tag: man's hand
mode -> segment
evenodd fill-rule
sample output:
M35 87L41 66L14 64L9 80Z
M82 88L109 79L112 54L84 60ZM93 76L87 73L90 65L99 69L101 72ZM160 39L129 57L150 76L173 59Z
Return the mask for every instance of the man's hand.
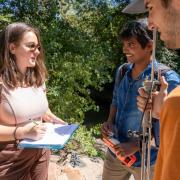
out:
M114 128L114 124L111 122L107 121L103 123L101 127L101 132L103 136L107 136L111 135L112 132L113 134Z
M159 118L159 117L162 105L165 100L166 96L167 96L167 92L168 84L163 76L159 78L161 79L160 80L161 86L160 91L153 92L152 97L152 102L150 99L147 105L146 110L147 111L152 109L152 113L153 117L160 119ZM144 111L148 96L148 94L144 89L142 86L138 91L139 91L139 96L137 96L137 104L138 108L140 111Z
M134 142L122 143L115 145L114 150L115 148L116 155L122 155L120 156L126 157L132 155L139 150L139 145L137 144L140 144L136 141Z

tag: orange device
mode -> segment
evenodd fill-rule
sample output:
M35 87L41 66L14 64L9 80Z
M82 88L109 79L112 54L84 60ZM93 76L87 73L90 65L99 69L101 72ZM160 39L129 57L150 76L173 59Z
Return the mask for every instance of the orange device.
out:
M131 156L124 157L120 155L116 155L118 154L115 152L114 146L120 143L119 141L114 138L110 137L103 137L103 140L105 144L116 156L122 163L128 167L132 167L130 166L136 161L136 157L133 155L129 155Z

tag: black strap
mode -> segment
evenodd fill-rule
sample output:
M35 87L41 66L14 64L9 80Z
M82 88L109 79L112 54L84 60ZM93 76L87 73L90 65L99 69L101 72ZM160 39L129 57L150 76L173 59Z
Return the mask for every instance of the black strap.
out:
M116 79L116 83L119 84L123 78L126 72L127 71L130 64L131 63L125 63L119 67L118 70Z
M158 77L158 73L160 70L161 75L163 75L164 76L166 72L170 71L172 69L170 67L165 65L166 64L160 63L158 63L158 67L156 67L154 72L156 79Z
M123 78L130 65L130 63L125 63L118 68L118 73L116 79L116 83L117 83L119 84ZM165 65L166 64L160 63L157 64L159 65L155 68L154 75L155 73L155 78L158 78L158 74L160 70L160 74L164 76L166 72L170 71L171 69L170 67Z

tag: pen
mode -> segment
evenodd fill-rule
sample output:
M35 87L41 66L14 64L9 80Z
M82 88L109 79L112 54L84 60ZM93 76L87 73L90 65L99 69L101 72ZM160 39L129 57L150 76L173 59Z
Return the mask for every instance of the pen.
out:
M36 125L39 125L39 123L32 119L29 119L30 121Z
M39 123L33 120L32 121L35 125L39 125Z

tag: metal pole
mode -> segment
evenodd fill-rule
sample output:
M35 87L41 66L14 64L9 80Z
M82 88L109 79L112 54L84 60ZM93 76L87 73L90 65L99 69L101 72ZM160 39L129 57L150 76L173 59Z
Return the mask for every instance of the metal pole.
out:
M142 122L142 147L141 166L141 180L150 180L150 161L151 143L151 138L152 120L152 112L151 110L149 111L144 113L144 116ZM152 93L154 86L154 64L156 57L155 58L156 50L156 35L157 33L155 28L153 31L153 45L152 60L151 75L151 79L146 79L144 82L144 86L149 95L149 99L152 99Z

